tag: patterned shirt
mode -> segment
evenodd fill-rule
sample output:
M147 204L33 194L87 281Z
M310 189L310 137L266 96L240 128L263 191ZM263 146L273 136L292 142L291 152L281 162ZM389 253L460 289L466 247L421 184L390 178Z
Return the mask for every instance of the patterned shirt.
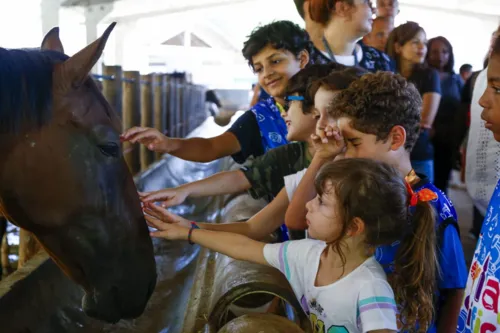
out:
M356 44L361 48L362 54L361 59L358 59L358 66L372 72L382 71L386 71L395 72L395 62L386 54L372 47L367 46L362 43ZM332 60L324 53L316 49L316 51L319 55L319 63L328 63Z
M286 138L287 134L287 130L286 125L280 113L279 106L272 97L266 100L260 101L248 111L238 118L228 131L234 134L240 143L241 149L237 154L232 155L233 159L238 163L243 163L251 156L257 157L272 149L288 143Z

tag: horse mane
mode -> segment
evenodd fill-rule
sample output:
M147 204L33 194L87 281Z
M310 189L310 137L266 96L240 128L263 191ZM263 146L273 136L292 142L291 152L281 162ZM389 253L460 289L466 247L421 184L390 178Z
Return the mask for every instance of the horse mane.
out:
M0 48L0 134L16 133L22 128L39 128L52 118L52 75L54 63L66 60L67 56L61 53L53 51L36 49L8 49Z

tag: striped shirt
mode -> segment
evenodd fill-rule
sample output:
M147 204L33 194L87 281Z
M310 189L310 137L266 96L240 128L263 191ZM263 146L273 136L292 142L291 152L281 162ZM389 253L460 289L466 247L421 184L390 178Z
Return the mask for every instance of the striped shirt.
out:
M321 255L326 246L324 242L311 239L300 240L274 244L267 244L264 248L264 255L268 263L281 271L287 278L304 310L309 315L314 333L363 333L375 330L388 329L397 331L396 313L397 309L392 289L388 283L383 269L373 256L368 259L353 271L339 280L329 285L316 287L315 282Z

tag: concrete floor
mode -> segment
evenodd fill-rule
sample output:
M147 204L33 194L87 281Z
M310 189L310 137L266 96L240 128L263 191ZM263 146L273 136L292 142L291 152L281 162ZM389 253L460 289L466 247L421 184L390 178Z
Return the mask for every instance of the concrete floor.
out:
M472 215L473 207L472 202L467 192L464 187L450 186L449 192L448 194L454 205L458 215L458 223L460 227L461 233L461 239L467 263L467 267L469 267L472 259L476 244L476 240L471 238L469 235L469 231L472 226ZM456 181L458 177L457 173L454 173L452 179Z

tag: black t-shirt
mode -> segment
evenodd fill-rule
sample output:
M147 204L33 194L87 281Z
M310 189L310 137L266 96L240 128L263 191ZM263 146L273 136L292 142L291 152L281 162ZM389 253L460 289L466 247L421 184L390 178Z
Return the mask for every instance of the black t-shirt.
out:
M434 135L433 140L435 143L439 142L443 144L454 144L456 139L456 128L455 124L461 108L461 97L463 86L463 82L460 76L454 73L445 76L441 81L441 99L438 111L433 126L434 130Z
M235 162L242 164L251 156L257 157L264 154L264 148L261 141L260 129L254 113L250 111L246 111L243 115L238 118L228 131L234 134L237 138L241 147L241 151L231 156Z
M422 96L427 93L436 93L441 94L441 86L439 74L436 70L428 67L416 67L408 80L414 84ZM428 129L421 129L420 134L410 156L411 160L423 161L428 160L432 160L434 157L434 150L430 138L430 134Z

